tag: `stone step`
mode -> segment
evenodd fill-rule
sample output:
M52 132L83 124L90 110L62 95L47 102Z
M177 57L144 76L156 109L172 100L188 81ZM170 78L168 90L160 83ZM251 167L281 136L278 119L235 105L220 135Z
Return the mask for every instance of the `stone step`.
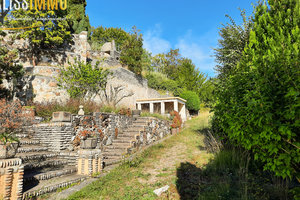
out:
M57 156L58 154L58 153L46 151L42 151L44 152L38 152L22 153L17 153L15 157L20 158L22 159L23 163L25 163L29 161L36 160L44 160L48 158L52 158Z
M109 159L104 160L104 168L105 170L108 166L117 164L121 162L122 162L122 158L118 159L113 159L109 158Z
M146 121L135 121L131 124L134 126L147 126L148 124L148 122Z
M30 188L30 186L24 188L23 199L37 199L37 197L48 193L55 192L58 190L58 189L67 187L77 183L79 183L87 179L89 177L87 176L81 175L77 175L75 172L74 174L58 177L51 179L51 182L48 181L50 180L43 180L39 181L38 185L34 186L33 184Z
M36 145L40 144L40 141L26 138L22 139L20 141L20 146L29 145Z
M17 153L22 153L37 152L44 152L48 150L48 148L47 147L37 146L29 145L26 145L19 147L17 151Z
M36 170L38 169L47 168L51 170L54 169L56 169L65 165L68 165L68 161L66 160L54 159L50 159L52 160L48 160L40 162L41 161L35 162L31 162L24 164L24 171Z
M121 139L117 139L113 140L113 144L118 143L126 143L130 144L132 139L130 138L124 138L126 139L123 138Z
M120 145L111 145L104 148L107 149L113 149L124 150L125 151L126 150L128 146L122 145L118 146Z
M69 166L62 169L55 170L46 172L42 170L37 170L33 172L29 173L25 173L24 176L24 182L30 182L43 180L47 180L51 179L55 177L58 177L69 174L73 174L73 173L77 172L77 168L72 166Z
M119 166L119 163L115 164L109 165L103 169L103 172L108 172Z
M134 139L135 134L122 134L117 137L118 139L129 138Z
M126 148L131 146L130 143L119 143L113 142L112 146L117 147Z
M118 134L120 135L129 133L132 134L139 134L140 132L140 130L125 130L122 134Z
M125 151L118 150L114 149L112 150L110 149L106 149L108 150L104 151L103 156L109 158L111 156L120 156L122 157L126 155L128 153Z
M45 151L43 152L38 152L24 153L20 153L16 154L17 159L18 158L21 158L23 163L26 163L30 161L37 160L41 161L44 160L51 158L53 158L57 157L58 153L54 152Z

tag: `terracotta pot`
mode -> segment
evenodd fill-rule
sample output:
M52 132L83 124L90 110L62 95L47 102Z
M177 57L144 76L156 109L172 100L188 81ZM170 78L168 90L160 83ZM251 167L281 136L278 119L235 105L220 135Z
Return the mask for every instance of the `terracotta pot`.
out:
M10 143L5 145L4 144L0 144L0 159L3 159L12 158L16 155L18 147L19 147L19 143L17 142L12 142L14 143Z
M177 129L176 128L172 128L171 131L172 135L175 134L177 134Z
M86 139L81 141L80 146L81 149L95 149L97 145L97 138L88 138Z

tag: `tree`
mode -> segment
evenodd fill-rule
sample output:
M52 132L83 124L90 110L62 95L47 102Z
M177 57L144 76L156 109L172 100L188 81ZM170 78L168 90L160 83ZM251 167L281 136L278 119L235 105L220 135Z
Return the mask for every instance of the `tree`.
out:
M223 92L219 94L219 101L215 109L215 115L222 119L218 121L222 130L232 142L252 152L255 158L263 162L265 170L269 170L282 177L299 177L300 147L299 123L300 103L299 99L300 89L299 63L300 57L299 45L300 43L300 7L298 0L268 0L269 5L265 4L260 4L256 7L253 22L253 27L250 32L249 42L246 46L243 54L235 69L227 79L227 84L222 88Z
M8 89L3 87L2 85L4 79L8 81L9 82L15 82L16 79L20 78L23 74L24 73L23 68L22 66L17 64L14 62L18 55L17 50L10 50L5 47L5 46L0 46L0 98L6 98L10 96L9 93ZM0 31L0 35L4 35L4 33Z
M243 24L238 26L230 16L226 15L227 18L229 18L230 22L223 26L220 30L219 34L221 39L218 40L218 48L214 48L215 52L216 62L219 64L215 66L215 70L219 73L218 76L219 79L224 79L230 75L237 65L241 58L243 54L245 45L249 42L249 35L253 22L245 16L245 11L241 11L241 15L243 20Z
M88 15L86 15L86 9L87 4L86 0L68 0L68 5L67 12L69 21L68 19L68 21L70 28L71 33L79 34L80 33L83 31L87 31L88 32L88 36L90 36L92 29L91 31L91 26L90 24Z
M142 71L142 65L143 45L143 40L142 36L136 28L137 27L133 27L132 31L130 34L129 38L125 41L121 47L121 54L120 59L122 64L128 66L129 70L134 72L135 73L140 75Z
M71 98L77 98L81 99L88 98L89 100L99 94L101 91L106 89L107 81L110 74L109 70L104 70L103 68L99 67L99 63L96 63L94 66L89 63L85 63L77 60L74 64L70 64L66 69L62 67L60 75L57 80L60 88L66 89L69 94Z
M129 35L127 32L120 28L115 28L111 27L107 28L100 26L92 31L91 40L92 44L92 48L95 50L100 50L103 44L107 42L112 42L110 41L114 40L116 45L117 49L121 49L121 47L124 43L125 41L129 39Z
M194 91L199 95L200 95L199 91L202 87L204 83L206 80L206 76L197 69L196 70L196 66L192 63L192 60L186 58L182 58L179 62L179 66L177 67L178 69L173 73L173 77L176 77L176 81L181 87L187 90Z
M18 137L15 137L15 133L17 129L22 128L26 123L31 121L33 118L31 115L24 112L21 105L19 101L8 101L4 99L0 99L0 143L2 143L5 145L12 142L18 141Z
M200 101L199 97L196 92L185 90L182 93L181 91L180 97L186 100L187 100L186 105L187 109L190 111L194 113L198 111L199 111L200 107Z
M106 86L105 84L104 90L102 90L100 94L99 93L100 98L105 105L111 107L115 108L119 102L121 102L123 99L134 95L135 94L131 91L128 93L126 93L124 92L125 88L124 86L119 86L121 85L115 86L111 86L113 85Z
M25 39L28 39L30 46L28 50L32 53L32 57L33 65L35 65L35 59L38 54L40 49L45 48L51 48L56 47L56 48L65 43L69 43L71 40L71 33L69 30L68 19L71 17L67 15L66 11L56 10L26 10L21 9L12 11L11 12L9 18L11 18L6 24L7 27L33 27L31 28L27 28L19 31L18 36ZM68 20L39 20L45 18L63 18L64 16ZM26 18L30 20L17 20L21 18Z

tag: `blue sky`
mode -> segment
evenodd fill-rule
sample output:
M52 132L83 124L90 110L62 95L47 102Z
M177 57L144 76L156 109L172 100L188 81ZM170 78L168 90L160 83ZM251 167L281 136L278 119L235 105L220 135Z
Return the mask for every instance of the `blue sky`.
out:
M241 23L240 11L237 8L245 9L247 14L250 15L253 9L251 0L166 0L116 0L112 1L94 0L87 0L87 13L90 19L91 25L95 27L101 26L108 27L120 27L129 32L132 26L136 25L143 35L144 41L144 47L154 55L158 53L167 52L172 48L179 48L182 55L191 59L198 69L212 77L215 75L214 68L215 65L212 48L217 46L219 28L229 20L224 15L229 14L236 22Z

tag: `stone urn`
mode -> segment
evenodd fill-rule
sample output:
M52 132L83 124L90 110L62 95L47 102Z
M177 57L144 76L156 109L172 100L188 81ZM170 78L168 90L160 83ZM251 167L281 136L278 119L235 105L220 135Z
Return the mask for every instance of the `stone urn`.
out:
M5 159L12 158L16 155L18 147L19 147L19 143L17 142L11 142L13 143L8 143L6 144L0 143L0 159Z
M97 145L97 138L87 138L83 140L81 140L80 147L82 149L95 149Z

